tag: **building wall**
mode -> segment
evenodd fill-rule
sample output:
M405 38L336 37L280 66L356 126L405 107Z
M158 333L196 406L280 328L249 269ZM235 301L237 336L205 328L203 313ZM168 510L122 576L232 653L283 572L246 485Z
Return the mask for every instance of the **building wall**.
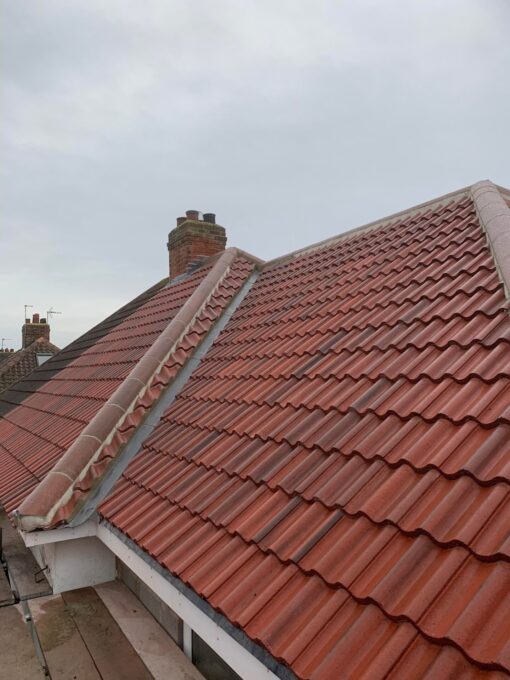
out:
M107 582L115 579L116 575L115 555L95 537L84 537L38 546L34 546L31 550L41 568L47 567L45 574L55 594Z
M117 558L117 574L119 579L125 583L151 613L164 629L187 654L191 653L191 659L193 663L204 676L205 680L242 680L202 639L193 632L189 638L192 646L191 650L186 650L184 642L184 625L182 619L159 598L154 594L152 590L133 573L122 561Z
M129 588L151 613L164 629L180 647L182 650L183 644L183 622L164 602L153 593L151 589L136 576L121 560L117 559L116 566L118 578L126 584Z
M102 542L94 536L87 536L53 543L32 546L31 550L41 568L46 568L45 573L55 594L83 587L101 584L118 578L129 588L183 651L207 680L241 680L240 676L182 620L165 602Z

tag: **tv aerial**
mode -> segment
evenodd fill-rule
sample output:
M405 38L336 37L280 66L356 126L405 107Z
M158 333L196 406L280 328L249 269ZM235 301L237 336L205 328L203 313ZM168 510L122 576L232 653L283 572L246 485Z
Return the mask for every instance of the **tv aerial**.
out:
M61 315L62 313L62 312L54 310L53 307L49 307L51 308L46 312L46 317L48 321L49 322L52 316L57 315Z

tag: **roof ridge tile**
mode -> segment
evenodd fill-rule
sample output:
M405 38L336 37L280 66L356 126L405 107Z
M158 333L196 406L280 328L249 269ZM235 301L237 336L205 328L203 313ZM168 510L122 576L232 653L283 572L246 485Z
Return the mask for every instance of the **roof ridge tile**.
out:
M476 184L471 188L470 193L476 209L480 223L485 231L497 269L503 283L507 299L510 299L510 209L496 185L489 181L483 181Z

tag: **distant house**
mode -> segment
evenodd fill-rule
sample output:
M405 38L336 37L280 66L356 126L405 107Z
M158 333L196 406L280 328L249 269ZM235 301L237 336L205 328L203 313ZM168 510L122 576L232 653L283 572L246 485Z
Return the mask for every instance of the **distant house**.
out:
M58 593L118 577L129 585L207 678L398 679L501 678L510 673L510 532L510 191L485 181L266 263L236 248L225 249L226 233L212 215L189 210L169 236L170 274L38 368L37 380L23 379L0 400L0 499ZM332 215L320 213L322 227Z
M26 319L22 329L22 348L17 351L10 349L1 349L0 354L0 393L29 374L36 368L41 365L59 351L59 348L50 342L50 326L45 318L40 318L40 314L34 314L32 320Z

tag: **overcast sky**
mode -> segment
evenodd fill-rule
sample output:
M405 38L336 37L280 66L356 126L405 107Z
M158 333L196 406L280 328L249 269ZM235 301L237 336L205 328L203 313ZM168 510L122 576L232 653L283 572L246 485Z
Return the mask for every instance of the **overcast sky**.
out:
M167 274L166 235L186 208L214 212L227 230L228 242L263 258L271 258L485 178L510 187L510 40L510 2L506 0L179 0L2 0L2 117L2 191L0 263L1 306L0 335L19 348L24 303L43 314L51 307L64 313L52 320L52 339L61 347Z

